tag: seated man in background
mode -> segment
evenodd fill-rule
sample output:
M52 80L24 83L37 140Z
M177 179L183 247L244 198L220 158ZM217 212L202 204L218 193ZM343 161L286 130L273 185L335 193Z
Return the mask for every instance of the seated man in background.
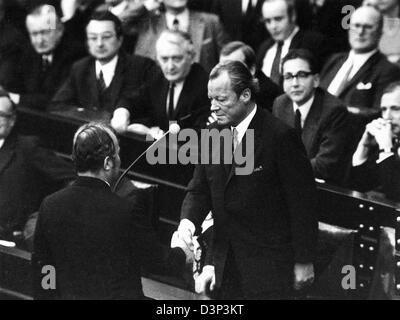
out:
M378 10L370 6L364 6L355 10L351 16L350 24L350 28L348 32L349 41L351 48L350 52L333 55L325 65L321 73L321 87L344 102L350 112L360 119L361 132L365 124L373 117L379 113L380 100L384 89L387 85L394 81L400 80L400 71L398 67L388 61L378 48L383 26L383 16Z
M94 13L87 27L87 40L90 56L82 59L74 64L68 78L53 98L52 108L59 109L74 106L80 108L85 108L96 112L109 120L114 113L125 112L131 106L128 96L156 74L158 69L155 63L147 58L136 56L128 56L121 48L123 40L121 23L119 19L109 11Z
M218 63L219 53L223 45L228 41L219 19L216 15L197 11L189 10L187 6L187 0L162 0L166 11L156 14L146 12L142 17L138 17L138 38L135 53L155 59L156 57L154 50L155 45L161 33L166 29L183 31L189 33L192 39L195 53L194 60L202 65L202 66L208 73Z
M33 10L26 18L26 25L31 40L32 48L26 51L16 69L17 69L17 78L15 86L7 88L14 103L26 107L40 109L44 110L54 94L67 77L72 64L81 57L85 55L84 48L78 44L64 36L64 27L53 6L43 5Z
M249 69L253 76L258 79L260 88L257 94L256 101L257 105L264 109L272 111L272 106L276 98L283 93L280 87L276 84L269 78L260 70L256 68L256 58L254 50L248 45L244 43L239 41L229 43L222 48L220 56L220 63L228 60L239 61L245 64Z
M353 187L361 191L367 191L372 189L376 189L381 191L389 198L400 202L400 126L400 82L396 82L391 84L384 90L381 101L381 117L373 121L367 125L365 131L353 156L353 166L352 177Z
M301 136L313 169L315 177L336 184L343 184L350 162L351 153L349 141L348 111L340 100L323 90L319 88L319 75L314 56L307 50L298 49L289 52L282 62L283 82L285 94L275 100L273 114L290 126L294 127Z
M295 5L293 0L265 0L262 7L263 20L270 35L260 46L257 53L257 67L263 71L265 75L272 79L276 84L281 85L282 80L280 67L282 58L287 54L289 50L298 49L307 49L317 54L318 62L322 63L326 58L329 53L326 39L320 34L316 32L303 30L297 25L297 15Z
M163 71L153 81L134 94L132 98L132 109L130 113L133 121L145 125L142 132L157 137L169 129L169 121L177 121L182 128L193 128L198 129L205 126L207 117L210 113L209 101L207 91L208 75L200 65L194 62L194 48L189 35L180 31L167 30L162 32L156 46L157 60ZM135 131L138 126L134 124L128 127L130 117L114 117L112 124L125 130Z
M67 299L71 300L94 299L144 299L141 281L141 266L148 266L153 269L158 265L166 270L170 264L163 265L162 252L141 201L128 201L114 194L111 189L120 173L119 143L115 133L111 128L102 124L90 123L79 128L74 137L72 157L79 177L74 184L46 198L41 205L34 240L34 250L32 259L34 286L34 298L39 299ZM45 290L41 285L43 276L42 267L50 264L55 268L57 280L55 290ZM171 252L169 263L177 262L173 267L176 272L185 262L185 254L181 249L177 248ZM185 244L175 237L176 246L185 248Z
M16 120L16 107L5 92L0 92L0 212L0 239L6 239L13 240L13 232L22 231L29 215L30 215L38 210L40 203L44 196L75 179L75 175L73 167L67 162L61 159L51 152L43 148L36 137L19 135L14 127Z

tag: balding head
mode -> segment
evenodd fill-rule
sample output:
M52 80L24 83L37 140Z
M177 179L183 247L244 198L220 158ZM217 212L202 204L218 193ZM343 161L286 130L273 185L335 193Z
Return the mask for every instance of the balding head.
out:
M349 38L349 42L352 49L357 53L365 53L369 52L378 48L379 42L382 34L383 24L383 17L381 13L375 8L371 6L362 6L354 11L351 17L350 23Z

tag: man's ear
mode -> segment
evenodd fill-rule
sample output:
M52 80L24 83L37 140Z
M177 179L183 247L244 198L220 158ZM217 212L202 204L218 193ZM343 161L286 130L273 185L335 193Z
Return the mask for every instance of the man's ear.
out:
M313 76L314 78L314 88L318 88L320 84L320 76L318 73Z
M103 166L104 170L108 171L114 168L115 165L114 162L113 158L112 158L108 156L104 159L104 163Z
M244 103L245 102L248 103L251 99L252 96L251 91L248 87L247 89L243 90L243 91L240 97Z

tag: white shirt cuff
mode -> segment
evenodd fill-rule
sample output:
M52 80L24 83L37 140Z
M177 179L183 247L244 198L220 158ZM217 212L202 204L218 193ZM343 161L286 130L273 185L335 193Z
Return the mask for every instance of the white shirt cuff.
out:
M196 230L196 228L195 226L190 220L186 219L182 219L180 222L178 229L178 232L180 228L185 229L189 229L191 232L193 236Z

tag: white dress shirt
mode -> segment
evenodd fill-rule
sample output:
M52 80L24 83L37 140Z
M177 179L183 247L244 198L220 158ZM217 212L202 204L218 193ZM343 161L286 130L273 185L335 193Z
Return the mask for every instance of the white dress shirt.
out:
M186 32L190 31L189 30L190 18L189 10L185 8L185 10L177 15L175 15L167 11L165 14L166 20L166 22L168 29L174 29L174 21L176 18L179 22L179 30Z
M127 0L125 0L115 6L110 7L109 10L112 13L116 16L118 17L124 13L124 11L128 9L128 6L129 4Z
M339 70L335 77L332 81L328 88L328 92L335 95L343 80L343 79L348 72L350 68L352 68L347 80L351 80L354 76L363 66L378 50L376 49L372 51L367 53L356 53L352 50L350 51L348 59L344 62L342 66Z
M258 0L242 0L242 10L243 14L246 14L248 8L249 2L250 1L252 1L252 4L253 8L256 7L257 3Z
M113 79L118 61L118 55L116 55L111 61L106 64L102 65L101 64L100 62L96 60L96 74L98 80L99 78L100 72L102 71L105 84L107 88L109 87Z
M240 144L250 124L256 113L257 109L257 105L256 104L253 110L252 110L250 114L235 127L230 127L233 132L233 128L237 128L236 129L238 133L238 144Z
M267 52L264 58L262 70L265 75L269 77L271 76L272 67L276 54L278 46L276 42ZM292 32L286 40L284 40L281 53L281 59L286 56L289 51L292 40L299 31L300 30L298 26L296 26Z
M174 94L174 109L175 111L177 106L182 90L184 85L184 81L179 82L175 83ZM166 111L168 115L169 107L169 90L168 88L168 93L166 103Z
M314 94L307 102L300 106L293 102L293 109L295 114L297 109L298 111L299 109L301 116L301 125L303 129L304 127L304 125L310 110L315 98Z

